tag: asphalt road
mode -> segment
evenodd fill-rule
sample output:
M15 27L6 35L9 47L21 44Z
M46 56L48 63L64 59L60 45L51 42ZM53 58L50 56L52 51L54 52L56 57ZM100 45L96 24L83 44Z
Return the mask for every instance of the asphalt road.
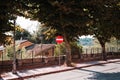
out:
M113 63L98 65L89 67L77 69L63 72L51 74L40 76L34 77L27 79L24 80L120 80L120 62L115 62L117 63Z

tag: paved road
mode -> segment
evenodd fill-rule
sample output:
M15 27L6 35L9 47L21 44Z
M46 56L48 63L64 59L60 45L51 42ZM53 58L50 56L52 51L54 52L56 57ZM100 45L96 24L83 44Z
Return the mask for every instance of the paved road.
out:
M39 76L27 79L24 80L120 80L120 62L115 62L117 63L101 64L103 65L92 66L90 67L77 69L64 72L56 73L47 75Z

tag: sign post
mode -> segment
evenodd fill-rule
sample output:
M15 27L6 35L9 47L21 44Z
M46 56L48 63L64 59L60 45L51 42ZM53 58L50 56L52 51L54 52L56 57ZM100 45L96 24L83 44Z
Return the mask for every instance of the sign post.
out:
M57 36L56 39L57 44L61 44L63 41L63 36ZM60 61L60 49L59 52L59 66L61 62Z

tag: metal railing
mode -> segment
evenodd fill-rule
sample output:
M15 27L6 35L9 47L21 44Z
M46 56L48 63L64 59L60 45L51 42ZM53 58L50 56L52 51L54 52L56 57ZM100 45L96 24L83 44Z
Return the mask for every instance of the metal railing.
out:
M24 58L24 55L21 54L17 55L18 63L20 65L28 64L43 63L43 61L44 59L44 63L50 63L54 62L56 63L54 64L59 63L59 56L55 57L56 56L50 56L44 57L46 56L42 57L44 56L41 57L41 55L39 56L35 56L35 53L31 52L33 53L27 55L30 57ZM102 49L100 48L93 48L89 49L87 48L82 50L84 51L82 53L80 52L74 52L80 54L78 55L76 54L72 56L74 59L87 60L100 60L102 55L102 53L101 55ZM120 48L110 47L111 48L106 48L106 52L107 56L108 59L112 58L116 58L120 57ZM0 63L1 67L3 65L11 65L13 60L9 58L7 59L5 59L6 55L7 54L2 53L0 57ZM60 58L61 61L64 61L66 59L65 56L66 55L61 55ZM76 56L78 57L73 57ZM73 52L72 54L74 54ZM42 59L43 57L43 60Z

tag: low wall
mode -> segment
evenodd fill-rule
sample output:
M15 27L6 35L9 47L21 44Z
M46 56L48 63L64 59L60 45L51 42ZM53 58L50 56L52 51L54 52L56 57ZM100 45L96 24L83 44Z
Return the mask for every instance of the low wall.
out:
M65 60L65 56L61 56L60 58L58 57L53 57L43 58L39 58L25 59L20 59L16 61L17 69L18 70L24 69L28 69L42 67L54 66L55 65L63 64ZM82 54L81 56L75 55L72 57L72 61L75 62L91 61L94 60L101 60L102 58L101 59L101 54L99 53L97 54ZM12 69L12 64L13 60L9 60L7 61L0 61L0 69L1 73L3 71L11 71ZM109 59L120 58L120 53L107 53L107 59Z

